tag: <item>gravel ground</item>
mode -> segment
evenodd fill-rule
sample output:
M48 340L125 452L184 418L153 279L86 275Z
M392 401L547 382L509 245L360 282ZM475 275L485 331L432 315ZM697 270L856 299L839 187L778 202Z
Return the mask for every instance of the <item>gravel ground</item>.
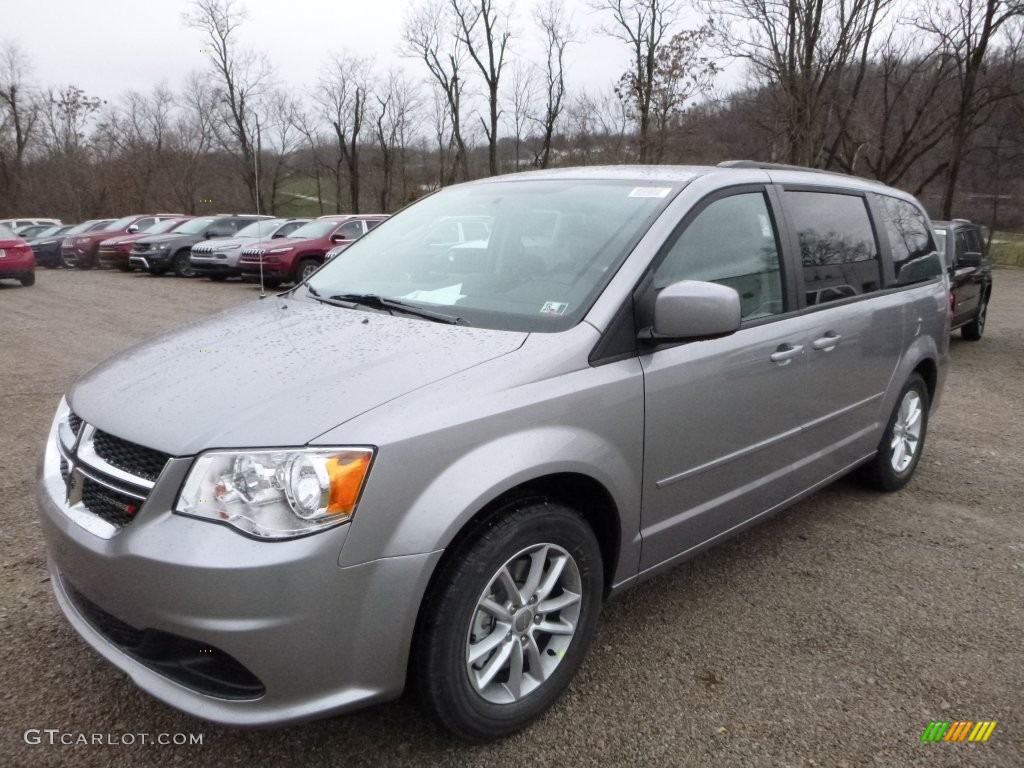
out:
M898 494L879 495L844 480L767 522L607 605L592 652L568 695L536 726L499 744L467 747L438 731L405 699L351 715L284 729L246 732L214 726L174 711L143 693L86 646L63 619L50 591L33 500L35 465L58 398L76 376L112 353L156 333L256 297L254 287L127 274L40 270L34 288L0 283L0 404L0 519L3 523L0 616L4 665L0 690L0 764L98 766L319 765L488 765L528 762L547 765L882 766L1024 766L1024 501L1024 270L999 270L985 339L978 344L953 341L954 364L914 482ZM107 745L26 744L27 729L58 729L71 737L118 739L123 734L202 734L197 746ZM930 720L994 719L999 722L988 744L919 742Z

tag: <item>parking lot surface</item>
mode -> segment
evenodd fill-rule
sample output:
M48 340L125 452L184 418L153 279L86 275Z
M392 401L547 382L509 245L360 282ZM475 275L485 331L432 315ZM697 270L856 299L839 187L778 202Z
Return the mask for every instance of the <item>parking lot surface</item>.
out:
M258 297L254 286L117 273L39 270L34 288L0 283L0 569L0 635L2 646L0 764L16 766L244 766L293 764L298 766L557 765L584 766L1023 766L1024 750L1024 270L998 270L985 338L977 343L952 340L953 366L915 478L904 491L884 496L843 480L765 523L607 604L591 653L566 697L531 729L494 745L467 745L446 736L405 700L349 715L282 729L249 732L219 727L176 712L142 692L78 638L59 612L51 593L34 502L35 468L57 401L75 378L94 364L136 342ZM998 720L988 743L921 742L921 733L934 720ZM201 735L202 745L153 744L161 734ZM315 664L297 637L295 664Z

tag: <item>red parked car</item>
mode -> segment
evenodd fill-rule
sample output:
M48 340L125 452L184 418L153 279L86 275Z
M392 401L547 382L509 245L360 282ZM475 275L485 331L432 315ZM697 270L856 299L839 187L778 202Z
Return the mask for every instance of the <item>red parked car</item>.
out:
M106 268L116 268L122 271L129 272L134 268L129 264L130 253L134 242L144 237L171 232L184 223L195 217L184 216L179 218L162 219L148 228L129 235L122 235L103 240L99 243L98 252L99 266Z
M261 267L264 284L274 287L285 282L300 282L317 270L324 262L326 252L338 245L359 238L369 228L388 217L382 214L326 215L310 222L295 230L290 237L258 243L243 249L239 264L243 280L251 282L260 281Z
M183 214L149 214L127 216L115 221L103 229L88 232L64 239L61 246L61 255L64 265L70 268L90 269L98 265L98 257L99 243L115 236L139 233L162 220L180 218Z
M9 278L19 280L23 286L32 286L35 281L35 258L31 246L24 240L16 236L10 228L0 225L0 279Z

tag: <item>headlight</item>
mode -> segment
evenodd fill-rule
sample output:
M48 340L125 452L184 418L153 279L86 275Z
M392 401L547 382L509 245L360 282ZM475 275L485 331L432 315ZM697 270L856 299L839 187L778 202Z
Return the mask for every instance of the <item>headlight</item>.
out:
M152 250L157 251L165 251L170 247L166 244L156 244L152 246Z
M289 252L295 248L290 246L288 247L284 247L273 249L266 252L269 254L279 254Z
M220 451L203 454L196 460L185 482L175 508L178 513L226 523L253 536L275 539L299 536L349 521L353 516L373 458L373 449L366 447L241 451Z

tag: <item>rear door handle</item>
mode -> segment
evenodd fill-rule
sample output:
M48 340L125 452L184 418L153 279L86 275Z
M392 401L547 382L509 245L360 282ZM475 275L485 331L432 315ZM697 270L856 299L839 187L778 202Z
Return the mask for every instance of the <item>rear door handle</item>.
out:
M831 331L817 339L812 343L812 347L816 350L823 351L830 351L835 348L835 347L841 339L841 336Z
M770 355L770 360L781 366L788 365L792 359L800 355L803 350L803 345L792 345L787 343L779 346L775 352Z

